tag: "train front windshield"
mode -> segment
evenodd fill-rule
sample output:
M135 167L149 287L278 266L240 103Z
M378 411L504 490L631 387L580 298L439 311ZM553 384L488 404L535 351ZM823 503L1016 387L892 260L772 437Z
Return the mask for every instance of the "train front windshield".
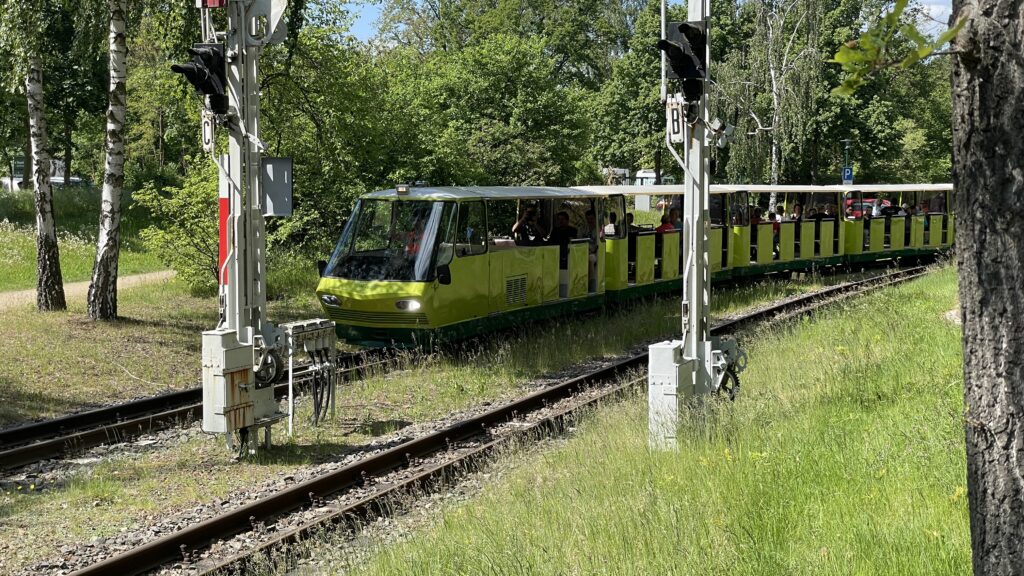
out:
M357 204L325 271L326 276L357 280L430 281L434 274L434 254L440 224L451 218L455 210L455 203L434 201L397 201L362 199Z

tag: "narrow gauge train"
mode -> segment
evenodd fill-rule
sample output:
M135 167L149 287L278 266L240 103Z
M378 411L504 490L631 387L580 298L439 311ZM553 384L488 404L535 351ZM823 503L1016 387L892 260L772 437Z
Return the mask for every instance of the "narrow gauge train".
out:
M365 194L358 202L329 261L320 263L321 277L316 292L327 315L337 323L338 337L366 345L405 345L455 340L537 319L563 315L645 295L682 289L682 232L679 221L660 226L634 224L627 199L641 194L658 197L662 206L680 205L683 186L503 187L401 187ZM881 260L934 255L951 247L954 227L949 184L814 186L714 185L711 190L708 258L713 280ZM770 221L764 213L772 191L783 208L781 220Z

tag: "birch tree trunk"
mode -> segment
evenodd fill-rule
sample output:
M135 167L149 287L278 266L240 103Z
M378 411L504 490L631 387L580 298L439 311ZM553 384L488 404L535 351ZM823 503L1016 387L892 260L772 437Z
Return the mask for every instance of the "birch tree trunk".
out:
M125 16L127 0L107 0L110 18L109 33L109 81L106 138L106 156L96 257L87 299L87 310L89 317L95 320L113 319L117 317L117 285L120 238L121 201L124 179L124 151L123 130L126 112L127 51L125 33Z
M42 65L40 56L33 56L29 58L25 82L27 100L31 157L25 160L25 174L32 174L36 214L37 236L37 306L40 311L65 310L66 306L53 211L53 203L50 176L51 159L47 146L47 129L44 112L44 93L42 81Z
M968 500L969 505L974 575L1024 574L1024 328L1024 162L1024 114L1020 113L1024 96L1024 60L1021 56L1024 32L1019 0L954 0L953 19L970 18L956 39L952 73L953 137L953 175L957 221L956 246L963 332Z

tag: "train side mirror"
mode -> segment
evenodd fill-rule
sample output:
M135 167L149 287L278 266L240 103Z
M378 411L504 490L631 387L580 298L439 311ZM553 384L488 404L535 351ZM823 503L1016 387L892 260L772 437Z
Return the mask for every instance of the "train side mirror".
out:
M450 269L447 264L443 264L438 266L436 271L437 273L437 279L440 284L447 285L451 285L452 279Z
M323 277L326 269L327 263L325 260L319 260L318 259L317 264L318 273L320 277Z

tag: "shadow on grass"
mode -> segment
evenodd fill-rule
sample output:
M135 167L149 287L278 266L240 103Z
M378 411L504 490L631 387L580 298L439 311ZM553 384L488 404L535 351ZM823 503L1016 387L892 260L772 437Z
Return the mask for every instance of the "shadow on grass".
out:
M78 402L39 391L20 388L0 374L0 428L13 427L37 419L39 414L54 413L70 413L99 407L103 404Z
M252 461L257 464L268 465L308 465L336 461L350 454L386 450L402 444L409 439L400 437L381 443L373 443L351 444L325 441L306 444L289 443L273 445L270 451L260 450Z

